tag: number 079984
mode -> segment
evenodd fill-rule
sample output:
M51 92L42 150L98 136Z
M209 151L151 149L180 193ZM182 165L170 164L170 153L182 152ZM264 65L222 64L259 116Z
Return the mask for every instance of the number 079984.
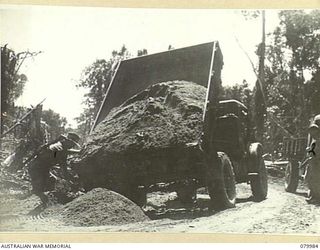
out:
M307 244L303 243L305 244L300 244L300 248L303 249L318 249L319 248L317 243Z

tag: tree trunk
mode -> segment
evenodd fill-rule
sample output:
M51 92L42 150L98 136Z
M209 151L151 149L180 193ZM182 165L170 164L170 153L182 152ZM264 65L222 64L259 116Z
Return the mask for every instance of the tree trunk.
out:
M264 128L264 116L266 112L265 102L266 102L264 93L265 77L264 67L265 53L265 12L263 9L262 14L262 41L259 47L258 53L259 59L259 70L258 75L259 79L256 81L255 92L255 111L257 131L256 136L258 141L262 142L263 138Z

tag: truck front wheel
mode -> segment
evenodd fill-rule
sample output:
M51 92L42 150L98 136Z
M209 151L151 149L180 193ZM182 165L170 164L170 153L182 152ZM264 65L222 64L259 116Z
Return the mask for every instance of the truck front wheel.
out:
M226 154L222 152L218 152L219 164L221 164L217 172L219 176L214 176L213 183L209 183L208 188L209 194L214 208L219 210L224 209L235 207L236 197L236 185L235 176L230 158Z

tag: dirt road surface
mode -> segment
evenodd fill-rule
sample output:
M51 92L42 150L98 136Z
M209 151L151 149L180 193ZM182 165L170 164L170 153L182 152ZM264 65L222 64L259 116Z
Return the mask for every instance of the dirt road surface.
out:
M28 212L39 203L38 198L34 196L24 199L21 198L22 194L17 191L9 191L1 190L1 201L0 210L1 214L0 219L0 231L48 231L52 232L56 231L73 232L161 232L165 233L169 232L214 233L264 233L320 235L320 207L316 205L306 204L305 197L308 191L303 184L299 186L297 193L293 194L285 192L283 186L283 178L269 176L269 189L268 198L261 202L254 202L251 197L250 185L242 184L237 185L237 203L235 208L222 211L213 211L207 207L210 206L209 198L204 189L198 191L196 203L187 205L180 203L176 198L175 192L170 193L158 192L148 194L148 201L147 206L143 208L145 212L152 220L122 225L105 225L90 227L83 227L68 226L59 215L59 210L62 206L53 206L43 213L36 215L28 215Z

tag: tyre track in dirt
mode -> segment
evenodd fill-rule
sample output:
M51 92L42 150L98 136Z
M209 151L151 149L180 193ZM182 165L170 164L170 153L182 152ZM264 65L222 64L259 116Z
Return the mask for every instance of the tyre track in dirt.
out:
M40 204L40 199L34 195L28 195L20 191L6 190L5 192L1 192L0 196L0 200L5 202L0 203L0 231L49 231L53 229L53 225L57 229L65 223L60 222L58 216L47 216L47 214L42 211Z
M5 218L4 220L0 220L0 231L3 232L44 232L75 231L79 231L72 227L68 227L63 221L60 217L59 214L55 215L51 215L49 216L44 213L41 213L36 215L15 215L10 218Z
M126 225L126 227L104 227L99 229L105 231L164 232L168 232L213 233L254 233L287 234L319 234L320 230L320 207L315 205L307 204L305 200L306 188L303 186L299 188L297 194L288 193L284 191L283 179L275 178L269 178L269 194L266 200L259 202L255 202L250 199L250 187L245 184L237 185L238 193L238 202L235 208L213 213L206 216L193 219L181 219L183 220L167 219L155 220L147 223L131 225Z
M149 206L153 205L154 210L158 213L153 214L154 220L150 221L127 224L119 226L115 225L108 225L84 227L67 226L59 216L59 214L54 212L33 216L29 216L20 213L15 217L9 217L0 223L1 231L40 231L89 232L150 232L173 233L185 232L192 233L251 233L274 234L299 234L320 235L320 207L315 205L307 204L305 200L306 188L301 184L296 194L288 193L284 191L283 179L271 177L269 180L269 194L266 200L259 202L255 202L250 198L251 194L250 185L242 184L237 185L237 191L238 195L237 204L235 208L222 211L210 211L207 207L209 200L209 196L205 194L198 194L197 205L184 207L177 201L174 193L167 194L163 193L150 194L149 198Z
M304 184L305 183L301 183L296 193L291 193L283 192L283 185L279 185L273 186L280 196L284 202L283 203L278 214L277 214L271 219L267 219L262 223L253 225L253 232L258 233L280 232L294 234L304 233L317 234L319 235L320 231L320 209L319 205L308 204L306 201L307 189ZM279 183L283 184L282 179Z

